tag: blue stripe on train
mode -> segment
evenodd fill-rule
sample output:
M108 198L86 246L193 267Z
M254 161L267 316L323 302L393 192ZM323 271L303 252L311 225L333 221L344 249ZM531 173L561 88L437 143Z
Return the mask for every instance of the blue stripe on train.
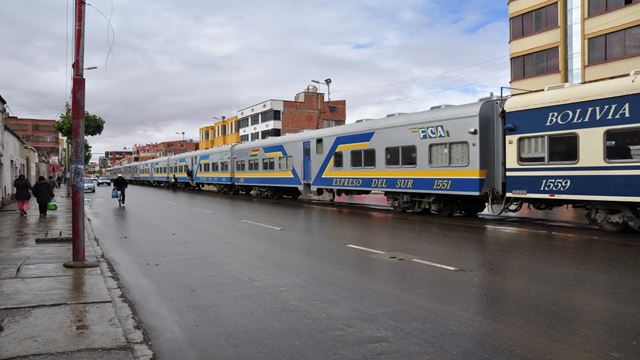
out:
M301 183L296 173L294 177L238 177L234 178L234 183L238 185L266 186L272 185L283 186L287 186L298 187Z
M507 176L507 192L514 192L525 191L530 194L580 195L587 196L608 196L631 197L640 197L640 175L561 175L555 176L551 175L541 176ZM568 180L570 183L566 190L560 190L563 186L562 180ZM551 190L544 190L545 187L551 187ZM553 190L554 187L559 190ZM553 186L558 183L559 185Z
M430 192L465 192L480 193L484 182L484 178L364 178L350 177L348 178L320 178L314 185L330 188L353 188L389 190L408 190ZM436 183L439 179L441 181Z

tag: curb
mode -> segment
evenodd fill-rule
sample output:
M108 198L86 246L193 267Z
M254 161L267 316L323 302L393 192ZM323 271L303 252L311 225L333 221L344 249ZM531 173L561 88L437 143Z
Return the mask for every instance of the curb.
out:
M119 279L110 262L105 256L98 242L98 239L94 232L90 219L86 217L86 225L85 230L89 238L89 243L93 248L99 263L99 267L113 304L114 310L129 346L132 353L135 359L146 360L154 359L154 354L150 347L151 342L147 335L139 324L135 314L135 310L124 294L120 286Z

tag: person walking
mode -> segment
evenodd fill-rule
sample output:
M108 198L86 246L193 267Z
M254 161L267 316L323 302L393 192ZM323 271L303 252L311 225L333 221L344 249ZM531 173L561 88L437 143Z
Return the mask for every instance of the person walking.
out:
M176 175L174 174L171 180L170 186L171 186L173 192L175 192L177 191L178 181Z
M54 179L53 176L49 176L47 180L51 186L53 190L54 189L57 187L57 183Z
M114 188L121 193L122 204L126 203L125 202L125 193L127 186L128 188L128 183L124 177L123 178L122 174L118 174L116 179L114 179L112 183L113 183Z
M29 206L29 201L31 197L30 190L32 189L31 185L24 175L20 174L14 182L14 186L16 189L15 197L17 204L17 206L21 216L26 216Z
M59 188L60 188L63 181L63 179L61 175L59 174L56 179L58 189Z
M52 177L49 177L49 181L42 176L40 176L38 180L34 185L32 191L37 200L39 208L40 216L47 216L48 204L55 197L53 190L54 185L52 185Z

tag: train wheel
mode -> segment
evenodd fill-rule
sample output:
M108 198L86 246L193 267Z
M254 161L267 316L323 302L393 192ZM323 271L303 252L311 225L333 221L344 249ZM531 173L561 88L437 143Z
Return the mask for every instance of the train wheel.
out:
M436 209L436 212L438 216L444 217L448 217L453 215L455 210L455 203L451 201L445 200L443 200Z
M615 233L619 233L625 231L628 227L627 222L617 223L607 221L603 221L603 222L598 223L598 227L602 230L606 232Z

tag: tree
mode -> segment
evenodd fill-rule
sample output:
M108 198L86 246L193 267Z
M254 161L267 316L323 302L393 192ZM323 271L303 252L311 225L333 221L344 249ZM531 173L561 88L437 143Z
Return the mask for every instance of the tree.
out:
M105 121L99 116L88 113L90 112L85 112L85 136L93 136L100 135L104 129ZM67 138L67 143L71 145L71 134L72 118L70 109L67 108L65 113L61 114L59 120L54 125L54 129ZM85 143L84 150L85 148L84 162L86 166L91 161L91 146L85 138ZM69 158L72 154L68 154Z

